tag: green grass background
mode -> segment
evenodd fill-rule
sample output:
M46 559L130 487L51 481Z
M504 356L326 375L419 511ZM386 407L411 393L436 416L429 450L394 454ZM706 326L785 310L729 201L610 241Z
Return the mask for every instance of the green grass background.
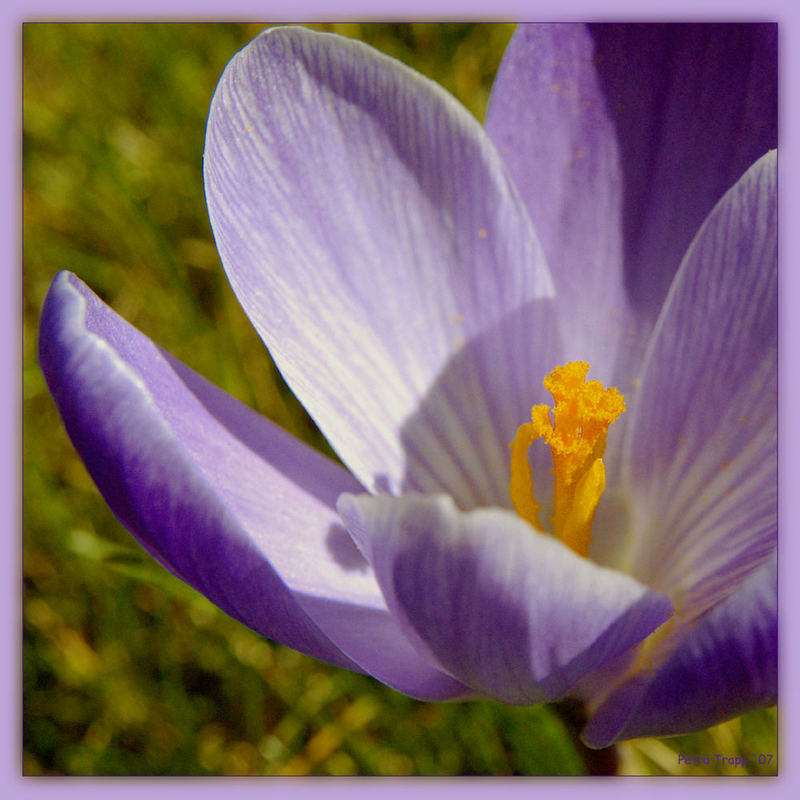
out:
M325 442L282 381L231 292L220 265L206 216L201 170L205 117L216 82L227 60L265 26L201 24L29 24L24 26L24 603L24 770L25 774L140 775L330 774L431 775L580 775L585 768L558 716L547 707L513 708L491 702L428 704L411 700L366 677L339 670L268 641L235 622L151 561L109 512L68 441L36 361L38 315L50 280L60 268L75 271L124 317L206 377L299 436L329 453ZM507 25L336 25L318 26L363 39L439 81L482 120L495 70L513 28ZM777 765L775 708L742 717L697 735L621 744L620 772L631 774L775 774ZM771 764L689 766L677 764L678 752L702 755L772 754Z

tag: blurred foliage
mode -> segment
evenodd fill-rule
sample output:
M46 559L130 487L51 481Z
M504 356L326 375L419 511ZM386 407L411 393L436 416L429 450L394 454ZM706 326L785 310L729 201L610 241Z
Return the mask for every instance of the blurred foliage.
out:
M23 29L24 77L24 769L25 774L145 775L322 774L434 775L579 774L585 769L558 716L547 707L511 708L494 703L428 704L411 700L363 676L339 670L269 642L235 622L151 561L111 515L67 439L36 362L38 314L50 280L58 269L73 269L123 316L205 376L289 430L330 454L327 444L285 386L234 297L220 267L206 215L201 169L205 117L216 82L227 60L264 25L27 24ZM442 83L481 120L497 65L512 30L508 25L337 25L318 26L365 40ZM620 746L621 771L634 774L717 774L728 768L678 766L677 753L776 753L776 712L772 708L691 737L630 742ZM775 774L777 757L768 766L750 762L740 773Z

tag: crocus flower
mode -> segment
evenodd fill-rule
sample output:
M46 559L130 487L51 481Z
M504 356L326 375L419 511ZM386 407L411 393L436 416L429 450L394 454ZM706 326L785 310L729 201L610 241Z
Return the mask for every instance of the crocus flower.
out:
M439 86L361 43L293 27L268 30L235 56L222 75L209 114L204 165L206 195L216 243L233 288L289 385L316 421L346 468L306 446L201 378L118 317L71 273L56 276L42 311L40 361L70 436L111 509L155 559L237 619L273 640L428 701L488 697L516 705L578 697L591 713L583 741L596 748L630 736L688 732L776 700L776 270L775 33L774 26L530 26L519 27L500 66L484 128Z

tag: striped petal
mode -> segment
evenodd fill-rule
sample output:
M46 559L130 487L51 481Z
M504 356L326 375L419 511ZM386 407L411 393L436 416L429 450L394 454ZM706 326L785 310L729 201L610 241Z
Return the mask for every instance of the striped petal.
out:
M391 611L420 652L439 663L448 673L477 692L512 704L531 704L560 698L579 680L637 644L671 615L670 601L623 574L594 565L551 538L538 533L515 514L493 508L460 513L449 498L411 495L402 498L343 495L338 504L343 520L374 569Z
M535 24L518 27L503 60L493 90L486 124L526 202L553 275L569 358L586 359L609 380L626 391L670 284L692 238L717 201L755 160L777 144L777 28L774 24L620 25Z
M743 713L775 703L777 695L777 563L774 557L744 583L737 592L716 607L690 631L680 646L655 675L619 689L597 710L581 736L591 747L605 747L614 741L644 736L675 735L703 729Z
M501 154L522 195L541 241L556 287L558 312L566 344L566 360L586 360L608 383L612 380L618 348L624 335L626 304L623 279L622 204L623 186L616 131L596 69L593 40L586 26L573 24L519 25L504 55L493 88L485 127Z
M699 615L729 594L770 555L775 546L777 525L777 234L776 154L772 152L759 160L721 200L694 241L675 280L652 338L641 377L642 385L627 429L625 483L632 488L633 526L637 538L631 558L631 573L648 585L669 594L686 614Z
M473 117L440 87L359 42L297 28L279 28L265 32L235 57L222 76L211 107L205 151L206 195L217 245L234 290L291 387L345 463L369 490L447 491L464 507L507 502L507 443L541 390L541 378L553 366L559 340L549 298L552 287L541 249L523 205L487 135Z

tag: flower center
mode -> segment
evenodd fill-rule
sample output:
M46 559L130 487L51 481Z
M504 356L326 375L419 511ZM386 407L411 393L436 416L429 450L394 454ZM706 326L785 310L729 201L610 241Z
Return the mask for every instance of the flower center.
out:
M624 396L614 387L605 388L598 380L585 381L590 366L585 362L571 362L552 370L544 380L544 387L553 395L552 421L548 405L535 405L531 411L531 421L520 426L512 443L510 493L516 512L540 531L545 532L539 521L540 505L535 498L530 464L527 455L530 445L541 437L550 446L553 462L554 484L554 512L551 519L554 535L580 555L588 556L594 514L605 487L605 471L602 458L605 448L608 428L625 409Z

